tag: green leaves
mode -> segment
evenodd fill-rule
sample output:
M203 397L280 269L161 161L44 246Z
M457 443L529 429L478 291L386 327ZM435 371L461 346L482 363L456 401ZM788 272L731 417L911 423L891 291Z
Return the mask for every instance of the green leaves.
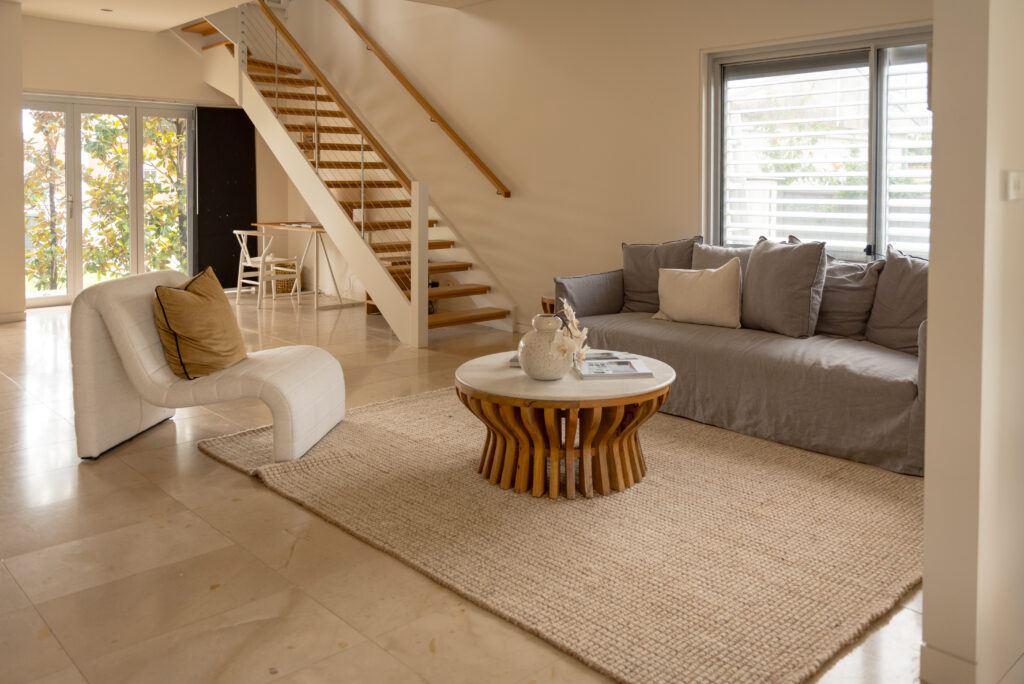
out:
M129 116L121 114L86 113L81 117L82 217L82 261L84 272L100 279L131 273ZM65 114L59 111L29 110L25 113L33 128L24 137L24 200L26 243L26 279L29 286L41 291L67 288L67 198L65 154ZM187 269L187 120L183 117L144 116L140 118L143 139L142 160L143 216L143 259L146 270Z

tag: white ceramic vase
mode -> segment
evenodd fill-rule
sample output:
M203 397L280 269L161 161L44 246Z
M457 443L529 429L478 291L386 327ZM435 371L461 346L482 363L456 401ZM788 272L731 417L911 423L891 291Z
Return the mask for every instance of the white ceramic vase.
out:
M562 332L562 320L554 314L537 314L532 320L533 330L526 333L519 342L518 355L521 368L529 377L538 380L556 380L562 378L573 365L575 347L569 337Z

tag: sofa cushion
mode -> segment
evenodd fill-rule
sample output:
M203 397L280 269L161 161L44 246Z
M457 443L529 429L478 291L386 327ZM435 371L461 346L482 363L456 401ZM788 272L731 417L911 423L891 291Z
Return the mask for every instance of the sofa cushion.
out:
M918 354L918 331L922 322L927 318L928 260L906 255L889 245L886 251L885 265L880 275L870 315L866 328L866 336L869 341L897 350L913 354Z
M827 268L815 334L837 335L857 339L865 339L865 330L874 299L880 273L885 264L884 260L878 260L867 263L842 261L827 255ZM801 244L800 240L791 234L787 240L792 244Z
M624 298L622 269L612 271L576 276L554 278L555 292L555 309L561 309L563 298L567 300L578 316L620 312L623 306Z
M798 244L778 243L763 239L754 246L745 272L742 307L742 322L744 327L776 332L791 337L806 337L814 334L821 302L826 270L825 243L811 242Z
M589 329L588 344L593 348L620 350L650 356L670 364L678 374L662 411L766 439L872 464L902 473L921 474L923 463L910 447L914 436L910 425L918 400L918 358L864 341L827 336L796 339L758 330L722 328L652 319L649 315L632 313L585 317L579 322Z
M736 328L740 327L740 316L742 276L739 258L735 258L718 269L693 270L679 269L661 269L659 273L659 290L660 308L653 318L673 321Z
M232 308L212 268L208 268L179 287L156 286L153 304L154 317L161 341L165 358L175 375L190 380L230 367L246 357L246 346Z
M624 301L622 311L629 312L657 312L659 307L658 294L658 273L660 268L681 269L690 269L692 265L692 253L695 244L702 242L702 236L696 236L688 239L673 241L662 244L632 244L622 243L623 264Z
M736 247L736 248L699 244L694 246L693 253L692 269L700 269L718 268L726 264L733 258L740 258L741 270L745 273L753 247Z
M815 333L820 334L835 335L865 340L865 330L871 311L879 278L885 263L882 259L868 263L846 262L829 257L820 310Z

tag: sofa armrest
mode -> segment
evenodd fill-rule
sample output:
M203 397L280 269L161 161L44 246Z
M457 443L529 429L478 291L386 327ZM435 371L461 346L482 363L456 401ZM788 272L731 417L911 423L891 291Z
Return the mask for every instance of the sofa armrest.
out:
M919 325L918 336L918 354L919 358L918 383L918 388L919 396L923 398L925 394L927 359L927 318Z
M571 305L577 316L586 316L619 313L623 307L624 299L623 272L621 268L614 271L554 279L555 287L555 310L560 309L562 297Z

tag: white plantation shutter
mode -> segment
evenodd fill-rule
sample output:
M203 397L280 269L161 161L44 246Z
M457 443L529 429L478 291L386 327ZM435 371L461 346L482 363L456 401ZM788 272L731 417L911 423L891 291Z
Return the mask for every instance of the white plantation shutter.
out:
M885 49L882 58L885 76L885 191L882 195L886 240L902 251L924 257L929 255L931 188L931 146L932 116L927 103L928 82L925 44Z

